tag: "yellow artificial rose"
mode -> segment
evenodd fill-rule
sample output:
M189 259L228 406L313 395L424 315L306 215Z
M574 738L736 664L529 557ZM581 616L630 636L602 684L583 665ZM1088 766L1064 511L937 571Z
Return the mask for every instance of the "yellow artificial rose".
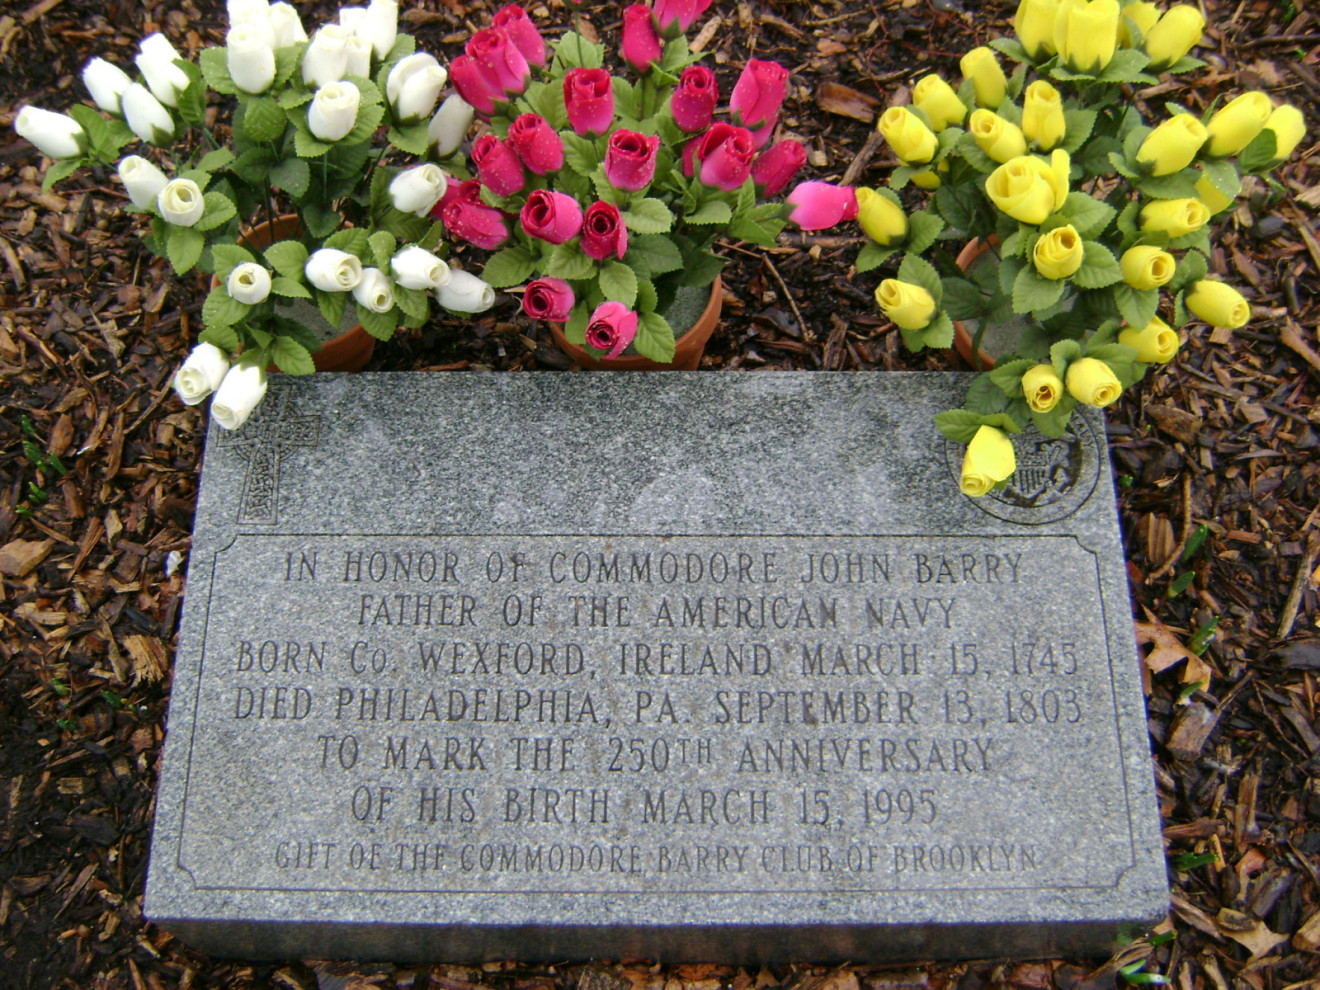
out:
M923 190L932 191L937 190L942 184L942 179L936 171L927 171L916 174L911 177L912 184Z
M1054 26L1054 44L1062 63L1073 71L1095 75L1102 71L1109 63L1117 46L1120 9L1117 0L1061 0Z
M899 159L906 164L920 164L928 162L933 158L938 146L938 140L931 128L907 107L890 107L881 115L878 125L878 130Z
M951 86L937 74L929 74L918 81L913 89L913 104L929 118L931 128L937 133L949 126L960 125L966 117L967 109Z
M1050 151L1064 139L1066 126L1061 98L1057 89L1044 80L1038 80L1027 86L1024 97L1024 105L1021 128L1026 138L1043 151Z
M884 279L876 290L875 296L885 315L901 329L910 331L921 330L931 323L936 313L936 305L930 293L923 287L894 279Z
M1071 224L1049 230L1037 239L1033 252L1033 259L1036 270L1043 277L1055 280L1066 278L1074 274L1081 266L1084 254L1083 240Z
M1079 359L1068 366L1066 373L1066 387L1069 394L1079 402L1086 405L1102 408L1111 404L1121 395L1122 387L1120 381L1107 364L1100 360L1088 357Z
M1015 14L1014 27L1018 39L1032 60L1040 61L1055 53L1054 27L1060 0L1021 0Z
M1016 470L1015 452L1012 441L1004 431L987 425L981 425L967 447L961 470L960 488L963 493L972 497L980 497L994 488L995 484L1012 476Z
M1177 62L1199 43L1205 27L1205 18L1197 7L1183 4L1169 8L1159 19L1157 23L1148 29L1143 28L1145 39L1144 46L1146 53L1152 60L1151 68L1158 70Z
M965 78L972 80L977 106L993 109L998 107L1007 94L1007 80L993 49L983 46L972 49L960 61L960 68Z
M1210 214L1215 215L1220 213L1232 205L1234 201L1233 197L1226 196L1215 187L1207 175L1202 174L1195 187L1198 199L1205 204Z
M1135 289L1140 290L1156 289L1166 284L1174 275L1176 268L1176 261L1170 253L1157 247L1148 245L1138 245L1126 250L1119 261L1125 283Z
M1028 405L1034 412L1047 413L1051 411L1063 396L1064 384L1051 364L1037 364L1022 374L1021 385Z
M983 152L994 161L1002 163L1024 154L1026 150L1026 139L1018 126L987 109L977 109L971 114L968 129Z
M907 236L908 222L902 208L887 197L869 188L859 187L856 191L858 206L858 220L863 230L873 241L882 246L889 246L900 242Z
M1178 172L1190 165L1207 138L1207 130L1195 116L1186 113L1173 116L1156 127L1144 140L1137 153L1137 161L1151 167L1153 176L1163 176Z
M1055 150L1049 161L1039 156L1024 155L1003 164L986 179L986 193L1000 210L1023 223L1040 224L1062 206L1067 197L1070 160L1066 152Z
M1160 17L1160 11L1156 4L1147 0L1139 0L1122 7L1119 31L1119 41L1125 47L1133 47L1133 41L1125 21L1130 19L1144 36L1153 27Z
M1177 332L1157 317L1154 317L1142 331L1130 326L1123 328L1118 337L1118 343L1131 347L1137 352L1136 359L1143 363L1166 363L1172 359L1179 349L1180 341Z
M1251 316L1251 307L1238 291L1225 283L1210 279L1203 279L1193 284L1183 299L1188 310L1205 322L1216 327L1236 329L1246 324Z
M1176 238L1198 230L1210 220L1210 212L1207 206L1195 197L1167 200L1154 200L1140 210L1140 228L1144 231L1160 231L1165 233L1171 238Z
M1268 96L1261 91L1252 91L1243 94L1231 101L1213 115L1207 125L1208 137L1208 154L1219 157L1237 154L1262 130L1274 110Z
M1305 122L1300 110L1290 104L1283 104L1273 110L1263 129L1274 132L1276 143L1275 158L1280 160L1287 159L1305 136Z

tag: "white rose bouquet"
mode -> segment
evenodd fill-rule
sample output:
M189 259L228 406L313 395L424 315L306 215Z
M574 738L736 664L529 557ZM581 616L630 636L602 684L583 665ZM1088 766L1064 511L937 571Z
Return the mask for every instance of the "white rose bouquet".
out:
M449 187L446 169L465 175L461 159L453 159L474 112L455 94L441 102L449 75L433 56L415 50L414 38L399 32L396 0L371 0L367 7L347 7L308 37L294 6L262 0L230 0L225 44L202 49L195 63L183 57L161 33L142 40L131 72L95 57L82 78L95 106L74 105L67 115L27 106L16 116L15 129L53 160L44 180L47 188L86 165L115 165L134 209L151 216L146 242L181 274L197 269L215 277L202 309L201 343L175 377L176 391L190 405L211 396L214 419L228 430L242 425L264 394L267 365L292 374L312 373L319 339L289 311L299 301L316 308L332 328L340 326L350 300L365 331L386 340L401 326L419 327L430 314L430 298L456 312L481 312L494 301L489 286L472 276L450 271L440 244L443 227L431 217ZM207 106L215 96L230 98L234 107L228 143L222 146L206 128ZM265 222L273 240L260 248L243 240L243 225ZM135 140L156 148L120 157Z

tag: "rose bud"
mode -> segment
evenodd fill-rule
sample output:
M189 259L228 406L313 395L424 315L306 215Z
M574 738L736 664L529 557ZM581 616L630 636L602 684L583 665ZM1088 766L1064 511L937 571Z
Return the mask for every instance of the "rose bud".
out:
M1095 75L1104 69L1112 58L1117 45L1118 29L1121 13L1117 0L1063 0L1058 9L1054 27L1054 43L1061 62L1074 72Z
M311 254L304 266L304 273L307 279L315 288L329 292L349 292L361 281L363 269L360 261L356 256L338 249L321 248Z
M905 164L921 164L931 161L938 147L938 139L929 126L907 107L890 107L881 115L877 129L899 159Z
M1002 163L1026 153L1026 140L1021 128L987 109L979 108L971 113L968 129L978 146L988 157L997 162Z
M602 356L606 359L616 359L635 338L638 325L638 314L617 301L608 301L597 307L590 317L586 331L586 343L595 349L608 352Z
M1273 108L1268 95L1259 91L1251 91L1235 98L1213 115L1206 126L1208 134L1208 154L1214 157L1222 157L1237 154L1262 130L1272 114Z
M932 295L924 288L918 285L890 278L882 281L874 294L885 315L902 330L911 331L921 330L928 326L936 316L937 308Z
M347 60L347 42L350 35L339 25L329 24L322 27L315 32L303 54L301 65L301 75L305 84L319 88L333 82L339 82L346 72Z
M1118 334L1118 343L1131 347L1137 352L1136 360L1143 363L1167 363L1175 356L1180 346L1178 333L1157 317L1153 317L1144 329L1139 331L1132 327L1126 327Z
M203 193L197 183L192 180L183 178L176 178L169 181L157 196L157 208L162 218L169 223L181 227L191 227L202 218L205 208Z
M141 84L133 83L124 93L121 101L125 122L140 140L162 147L172 141L175 132L174 121L169 111Z
M530 80L531 70L527 59L505 30L497 28L488 28L475 33L465 46L465 54L472 58L492 94L498 94L495 99L503 99L522 93Z
M423 67L420 71L414 72L404 81L396 101L392 104L396 119L405 124L417 123L431 115L436 106L440 93L448 79L448 72L437 64Z
M689 134L705 131L712 125L714 111L719 98L716 76L710 69L702 65L691 65L684 69L680 76L680 80L671 98L671 110L675 122L682 131Z
M935 74L928 74L918 81L912 90L912 103L928 117L931 129L938 133L950 126L961 125L967 114L967 108L950 85L941 77Z
M372 51L370 42L353 34L347 40L345 50L346 55L344 77L352 76L368 78L370 74Z
M436 291L437 302L446 309L454 312L471 313L478 313L486 311L494 304L495 296L493 288L475 275L461 270L453 270L448 282L440 286Z
M751 164L756 151L755 139L747 129L721 123L715 125L700 140L695 151L695 160L700 163L699 178L702 183L727 192L741 187L751 173Z
M1063 139L1067 128L1060 95L1057 89L1043 79L1029 85L1025 92L1021 128L1025 137L1043 151L1052 151Z
M442 220L444 210L454 203L466 203L482 207L486 209L494 209L485 205L481 195L482 186L479 179L473 178L459 182L448 182L444 193L440 201L432 208L431 217L435 220Z
M484 250L492 250L503 244L511 235L503 214L499 210L465 198L457 198L443 206L441 213L442 222L451 234Z
M662 54L662 44L652 20L651 11L645 4L635 3L623 9L622 47L623 59L639 74L647 74L654 64L660 61Z
M1125 251L1120 259L1120 265L1125 283L1137 290L1145 290L1158 289L1171 280L1176 271L1176 261L1170 253L1157 247L1148 245L1137 245Z
M730 99L730 108L735 122L751 130L757 147L763 146L770 138L778 119L778 114L787 93L788 70L774 62L753 59L747 62L735 86Z
M218 425L227 430L236 430L242 426L265 396L267 389L267 379L264 369L251 364L240 364L230 368L217 389L211 404L211 415Z
M785 200L794 207L788 219L804 231L822 229L858 217L859 203L855 188L818 181L807 181L799 184Z
M296 8L285 2L270 4L268 18L274 37L274 48L287 47L309 39Z
M459 148L465 135L473 120L475 113L473 107L458 94L454 93L446 98L428 125L428 140L436 156L447 157Z
M349 82L330 82L319 88L308 109L307 116L308 128L315 137L326 142L335 142L346 136L355 126L360 103L360 93L356 86Z
M858 207L858 221L863 230L871 240L884 247L901 243L907 236L909 227L907 218L901 206L888 197L868 188L860 187L855 190Z
M494 113L496 99L503 99L503 94L489 85L474 60L465 55L452 60L449 68L450 78L459 96L479 114L487 119Z
M529 196L521 211L520 218L524 231L529 235L553 244L561 244L576 236L582 228L583 213L576 200L567 194L545 190L535 190Z
M621 260L627 252L627 231L617 206L598 200L586 210L581 230L581 247L584 253L594 260L600 261L612 255Z
M135 63L142 74L151 93L164 104L171 107L177 106L179 95L189 84L188 75L174 63L182 57L163 34L155 33L143 39L139 46L140 54L135 57Z
M1119 31L1119 43L1125 47L1133 47L1134 42L1126 22L1131 20L1144 37L1157 22L1161 13L1159 7L1154 3L1147 0L1137 0L1126 4L1122 7Z
M1177 238L1198 230L1210 220L1210 213L1206 205L1196 198L1183 198L1170 200L1156 200L1149 203L1141 209L1139 217L1139 228L1144 231L1160 231L1165 233L1171 238Z
M275 77L275 59L274 52L261 32L245 24L240 24L230 29L226 38L226 52L228 71L235 84L239 89L249 93L263 93L269 88Z
M371 267L363 269L362 280L351 290L354 298L358 305L378 314L388 313L394 306L393 287L388 277L378 268Z
M1186 113L1176 115L1158 125L1145 139L1139 148L1136 157L1138 162L1150 168L1152 176L1161 176L1176 173L1190 165L1207 138L1207 131L1198 118Z
M232 269L226 282L226 290L229 296L238 302L250 305L256 305L265 301L270 294L272 281L269 271L256 262L244 262L237 265Z
M366 17L367 8L363 6L346 6L339 9L338 16L338 24L351 36L355 34L358 27Z
M524 113L514 120L509 129L508 140L526 167L535 174L542 175L558 171L563 167L564 159L563 141L545 119L533 113Z
M1274 158L1280 162L1288 157L1305 136L1306 130L1303 115L1295 106L1283 104L1273 110L1264 127L1274 134L1276 146Z
M189 406L198 404L219 387L230 367L228 356L212 343L201 343L192 349L189 355L174 377L173 386L182 401Z
M1250 306L1238 291L1225 283L1211 279L1202 279L1193 284L1184 296L1184 303L1193 314L1211 326L1232 329L1240 328L1247 323L1251 315Z
M656 167L656 158L660 142L659 135L647 137L637 132L621 129L610 135L604 160L604 170L606 179L614 188L630 192L635 192L644 189L653 179Z
M69 116L25 104L20 110L14 121L14 130L29 141L48 157L56 159L78 157L86 151L87 137L81 126Z
M757 157L752 166L751 174L754 181L761 190L761 194L767 197L778 195L796 175L806 162L807 154L805 147L801 142L789 138L778 142Z
M1186 55L1200 42L1205 26L1205 18L1197 7L1184 4L1170 7L1149 30L1145 30L1144 48L1151 61L1151 69L1158 71L1171 65Z
M411 213L419 217L427 216L446 191L447 181L445 174L438 166L429 163L401 171L390 183L389 192L393 206L401 212Z
M657 27L666 37L672 38L684 33L711 5L712 0L654 0L654 15Z
M573 68L567 72L563 81L565 104L570 124L575 133L581 136L598 136L607 132L613 123L614 105L611 75L604 69Z
M1063 150L1055 150L1048 161L1037 156L1026 155L1010 160L991 173L986 182L986 194L1001 211L1023 223L1040 224L1063 205L1068 193L1070 158Z
M356 36L368 42L376 59L383 60L392 50L397 38L398 20L398 4L393 0L371 0L362 19L353 31Z
M523 311L528 317L555 322L564 322L570 317L575 301L575 294L569 283L561 279L550 277L543 277L528 284L523 295Z
M1068 366L1065 377L1067 392L1080 403L1098 408L1103 408L1113 403L1121 395L1122 387L1120 381L1108 365L1098 359L1086 357L1073 362Z
M1055 53L1054 28L1059 6L1059 0L1021 0L1015 15L1014 25L1017 38L1033 61L1040 62Z
M504 7L493 16L492 27L502 29L509 37L528 63L543 68L547 63L546 50L544 41L525 10L517 5L510 4Z
M410 55L399 60L391 69L386 78L385 96L391 106L397 108L409 83L413 78L424 74L429 70L438 70L439 76L432 72L431 78L438 81L437 91L444 86L448 75L433 56L423 52ZM423 112L430 113L429 108Z
M147 159L134 155L124 157L118 166L118 173L126 188L131 201L140 209L146 209L153 203L168 181L163 172Z
M432 253L416 245L409 245L398 252L391 258L390 269L395 282L403 288L419 290L434 289L447 282L450 277L450 269L446 262Z
M102 109L110 113L121 114L121 101L123 94L132 83L132 79L117 66L101 58L92 58L81 73L84 84L96 104Z
M1063 396L1064 384L1051 364L1043 363L1031 367L1022 375L1021 385L1025 398L1030 409L1039 413L1049 413Z
M473 147L472 157L482 184L502 198L521 191L525 187L526 181L522 162L512 148L493 134L488 133L477 139Z
M963 56L960 62L960 68L965 78L972 81L977 105L984 108L996 109L1007 95L1007 80L993 50L983 46L973 49Z
M1084 249L1081 237L1072 225L1068 224L1048 231L1038 238L1033 250L1033 261L1036 271L1045 278L1055 280L1067 278L1076 273L1083 261Z
M997 483L1011 477L1016 471L1015 451L1011 438L1002 430L986 425L981 425L966 449L960 473L960 490L970 497L980 497L992 490Z

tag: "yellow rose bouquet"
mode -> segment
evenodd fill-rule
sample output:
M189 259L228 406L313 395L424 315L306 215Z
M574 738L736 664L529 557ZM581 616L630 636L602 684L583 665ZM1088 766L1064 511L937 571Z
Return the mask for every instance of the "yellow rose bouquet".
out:
M931 73L913 81L911 105L885 109L877 127L899 164L883 189L858 189L859 223L871 240L856 258L859 272L874 269L901 254L896 273L879 283L876 300L911 349L951 346L957 320L970 330L970 353L995 353L996 365L973 382L964 408L939 415L937 424L949 439L978 446L967 457L983 466L987 449L1005 450L982 429L1014 433L1031 424L1048 436L1062 436L1077 405L1107 406L1155 365L1175 358L1182 328L1192 320L1236 330L1250 318L1250 306L1235 288L1208 276L1213 218L1232 208L1244 174L1267 176L1306 136L1301 113L1257 91L1215 101L1203 110L1139 103L1135 91L1159 83L1161 73L1187 73L1206 64L1191 55L1206 25L1198 7L1112 0L1020 0L1014 34L968 52L960 60L961 79ZM993 470L965 470L964 491L978 496L1011 476L1011 465L998 456Z

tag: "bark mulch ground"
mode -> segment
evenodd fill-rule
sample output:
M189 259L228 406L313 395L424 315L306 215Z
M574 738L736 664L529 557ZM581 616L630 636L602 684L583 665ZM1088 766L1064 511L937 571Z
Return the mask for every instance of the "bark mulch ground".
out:
M1139 634L1148 653L1150 730L1169 856L1170 922L1110 960L1005 960L899 967L793 965L759 972L722 965L663 967L635 963L388 966L296 962L252 964L203 958L141 918L147 843L205 418L173 397L169 376L196 336L202 292L140 248L119 187L107 176L81 176L43 194L34 153L7 128L23 102L60 109L83 97L76 77L87 57L111 50L123 65L142 34L162 28L186 51L219 40L224 9L213 0L146 4L87 0L0 4L0 696L0 987L225 987L543 990L1101 990L1134 961L1183 990L1320 990L1320 642L1317 555L1320 550L1320 346L1316 334L1320 254L1313 222L1320 195L1319 0L1209 0L1211 68L1195 89L1173 80L1138 96L1202 107L1226 89L1261 88L1304 108L1311 134L1273 192L1261 187L1247 198L1220 235L1211 269L1246 287L1256 318L1240 332L1196 331L1174 364L1125 397L1108 417ZM876 113L928 66L955 71L952 55L1003 31L1013 10L1005 0L738 1L717 0L702 36L726 88L747 57L779 58L795 71L785 127L809 143L814 176L867 183L883 177L884 155L867 146ZM857 276L848 265L861 242L850 228L816 237L786 236L773 252L732 247L725 318L705 362L712 371L946 367L946 356L908 356L870 297L880 273ZM476 321L440 320L378 349L374 369L563 368L567 361L506 302ZM426 49L450 58L491 13L489 0L405 3L406 19ZM619 8L587 3L592 23L611 28ZM1210 689L1186 695L1183 681L1206 665ZM560 2L545 0L532 10L544 24ZM318 24L329 10L301 3L305 19Z

